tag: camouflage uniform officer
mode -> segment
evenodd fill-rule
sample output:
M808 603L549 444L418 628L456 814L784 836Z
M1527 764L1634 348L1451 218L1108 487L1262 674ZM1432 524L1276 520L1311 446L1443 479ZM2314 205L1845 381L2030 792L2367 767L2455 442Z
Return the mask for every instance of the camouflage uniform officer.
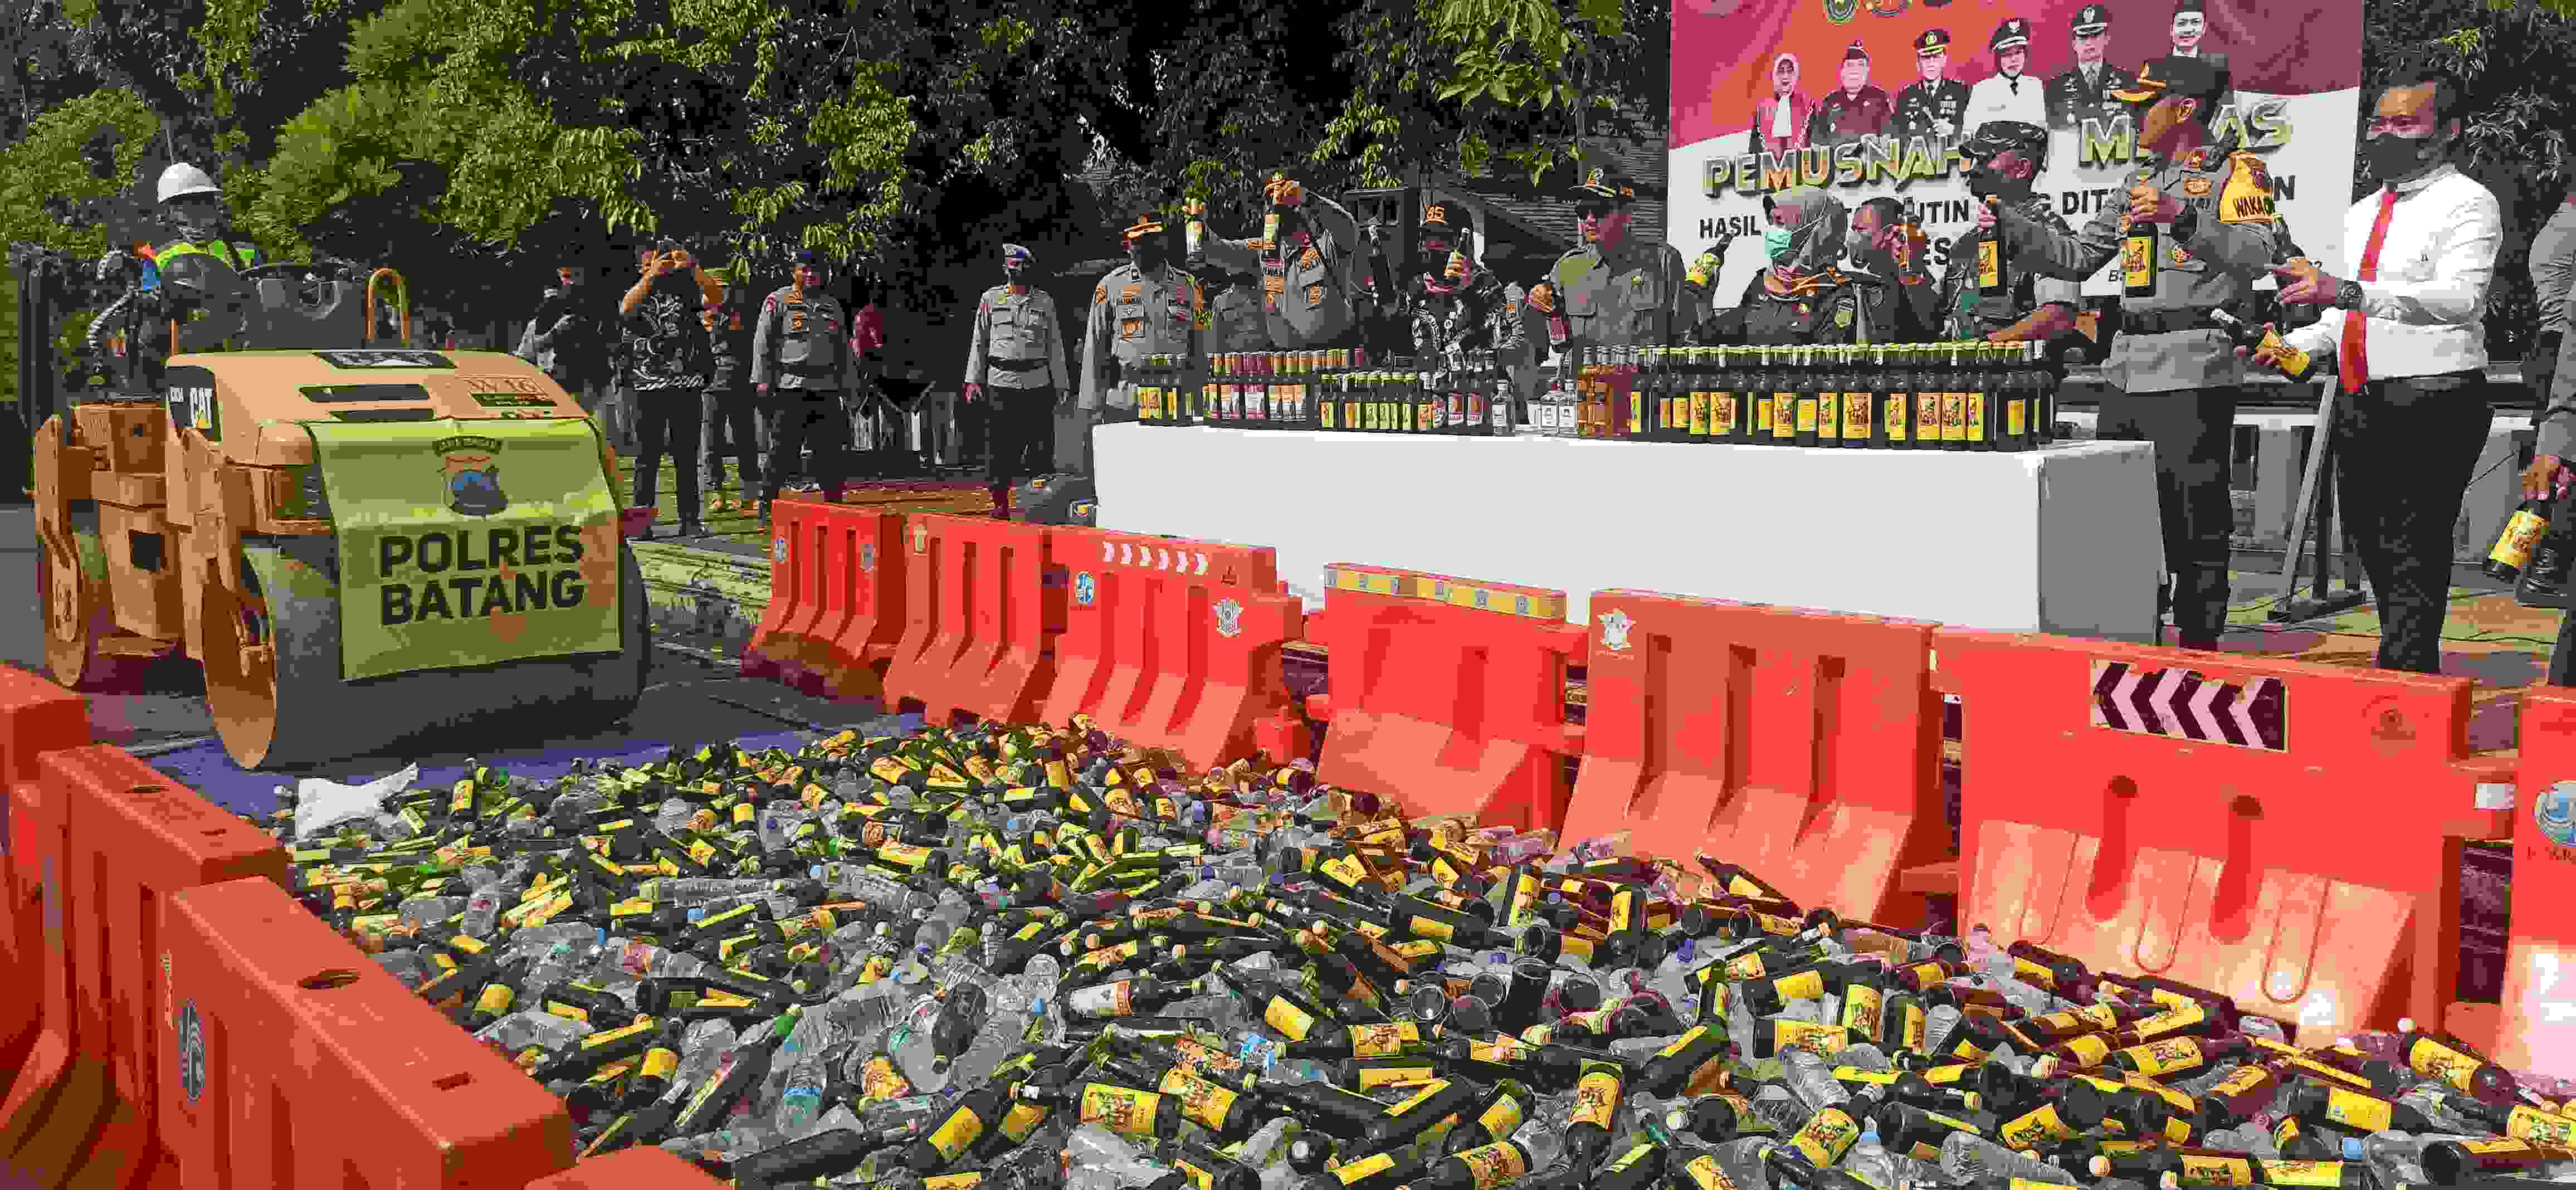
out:
M1123 233L1131 261L1105 275L1095 290L1084 329L1079 404L1092 423L1131 420L1136 416L1135 386L1124 370L1151 355L1193 356L1194 337L1212 328L1204 290L1192 275L1172 266L1168 231L1156 215L1144 214ZM1085 470L1094 474L1089 434L1085 435Z
M1275 348L1284 351L1352 347L1361 341L1361 316L1369 304L1363 275L1370 252L1353 217L1339 205L1308 193L1285 173L1274 173L1264 189L1270 204L1262 239L1230 240L1204 237L1203 252L1208 263L1231 271L1260 273L1268 336ZM1186 208L1191 223L1197 223L1204 209L1195 199Z
M2073 329L2081 300L2080 282L2025 269L2006 268L2007 293L1982 294L1977 278L1979 245L1995 237L1991 229L1970 229L1954 239L1939 290L1938 309L1952 339L1984 338L1996 342L2047 340ZM1973 194L2010 205L2019 216L2062 237L2073 233L2048 197L2035 192L2033 181L2044 168L2049 142L2046 130L2025 122L1996 120L1981 125L1961 147Z
M2136 222L2155 224L2160 237L2152 294L2128 298L2103 371L2115 391L2102 400L2100 437L2153 440L2175 625L2183 648L2215 649L2227 612L2229 536L2233 518L2228 483L2232 425L2246 371L2227 337L2208 324L2208 311L2245 300L2278 257L2285 233L2273 216L2269 178L2258 157L2236 151L2232 138L2212 138L2208 123L2228 92L2227 75L2204 59L2169 57L2148 61L2120 101L2141 106L2137 145L2154 158L2130 189L2126 206L2107 206L2076 234L2032 220L2010 205L1994 216L2012 248L2012 265L2078 281L2124 255L2127 233Z
M815 476L827 500L837 502L849 474L849 424L841 405L842 394L856 387L855 361L845 342L850 322L838 301L823 291L824 274L818 253L805 248L797 253L794 281L767 296L756 321L750 372L755 390L771 398L765 411L771 422L766 438L772 444L758 513L765 524L785 478L810 440Z
M1424 360L1444 359L1453 367L1461 365L1464 353L1492 350L1508 365L1527 341L1516 310L1523 294L1473 266L1472 229L1450 226L1446 204L1428 205L1418 229L1423 271L1409 287L1407 310L1413 354Z
M1544 341L1556 350L1602 345L1671 345L1694 321L1684 308L1686 268L1679 251L1667 243L1641 243L1629 235L1634 203L1633 183L1627 178L1596 167L1577 190L1577 228L1581 245L1558 259L1533 295L1525 315L1532 342Z
M1027 282L1034 254L1019 244L1002 245L1005 282L985 291L979 302L966 368L963 396L971 403L990 395L988 473L997 518L1008 514L1010 484L1050 471L1053 412L1060 401L1073 395L1056 307L1051 295Z
M1711 321L1709 336L1722 343L1765 345L1831 345L1887 341L1870 317L1887 305L1863 301L1870 295L1838 266L1845 253L1849 216L1840 200L1819 187L1795 187L1766 197L1765 252L1770 264L1751 280L1736 308L1721 312Z

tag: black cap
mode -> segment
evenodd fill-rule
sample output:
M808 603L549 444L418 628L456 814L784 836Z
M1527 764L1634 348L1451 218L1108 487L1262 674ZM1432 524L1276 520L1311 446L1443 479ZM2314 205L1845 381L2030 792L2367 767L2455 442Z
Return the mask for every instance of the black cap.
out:
M1847 49L1842 59L1846 62L1853 61L1868 61L1869 58L1862 41L1856 40Z
M1578 196L1606 198L1624 202L1634 201L1634 181L1615 168L1595 167L1587 171L1583 182L1576 188Z
M1979 125L1960 146L1961 156L1971 162L1987 159L2006 151L2018 149L2037 167L2044 167L2049 135L2045 129L2022 121L2004 120L1989 120Z
M2089 3L2078 10L2071 21L2071 29L2074 34L2083 36L2106 32L2109 26L2109 11L2105 5L2098 3Z
M1946 51L1953 42L1949 30L1937 28L1927 30L1914 39L1913 46L1918 55Z
M2205 0L2177 0L2174 11L2175 15L2180 15L2187 12L2192 13L2205 13Z
M2001 22L1990 36L1989 51L1999 51L2012 48L2026 48L2029 43L2029 26L2026 18L2012 17Z
M2213 65L2207 58L2167 55L2142 62L2131 87L2110 93L2112 98L2129 103L2151 103L2167 95L2198 99L2208 104L2224 96L2230 88L2228 72Z

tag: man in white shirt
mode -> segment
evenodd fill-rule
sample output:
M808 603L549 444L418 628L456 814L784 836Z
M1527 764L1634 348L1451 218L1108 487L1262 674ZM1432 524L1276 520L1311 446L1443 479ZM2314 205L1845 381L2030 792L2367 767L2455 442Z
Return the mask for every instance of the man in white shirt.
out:
M2289 346L2337 362L2343 400L2332 430L2347 518L2382 621L2380 668L2438 674L2441 633L2448 606L2453 526L2491 421L2483 318L2501 237L2500 207L2494 195L2449 162L2463 127L2460 86L2453 76L2426 61L2396 70L2380 94L2364 155L2383 188L2355 204L2347 215L2345 241L2357 255L2353 279L2333 277L2303 258L2274 268L2283 304L2331 307L2319 322L2284 336ZM2267 348L2256 355L2269 364L2278 354Z
M1996 60L1999 72L1976 83L1971 89L1964 128L1971 132L1990 121L2013 121L2037 127L2047 127L2047 108L2043 81L2025 74L2029 55L2029 28L2027 19L2013 16L2000 23L1990 36L1989 47Z

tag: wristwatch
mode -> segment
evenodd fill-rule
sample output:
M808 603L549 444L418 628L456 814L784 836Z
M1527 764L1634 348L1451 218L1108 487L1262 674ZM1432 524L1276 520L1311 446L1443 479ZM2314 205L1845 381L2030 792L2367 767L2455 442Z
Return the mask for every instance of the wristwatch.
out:
M2358 311L2362 308L2364 301L2363 289L2359 282L2351 280L2341 281L2333 305L2346 310Z

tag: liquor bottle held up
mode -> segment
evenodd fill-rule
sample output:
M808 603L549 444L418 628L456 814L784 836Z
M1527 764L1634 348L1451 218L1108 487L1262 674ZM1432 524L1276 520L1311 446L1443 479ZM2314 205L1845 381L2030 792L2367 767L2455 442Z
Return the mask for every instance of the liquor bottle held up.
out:
M2157 287L2159 256L2162 250L2160 228L2155 224L2130 221L2124 217L2125 236L2122 255L2125 295L2131 297L2153 297ZM2146 185L2152 177L2152 166L2141 168L2134 185Z
M2314 373L2315 363L2312 356L2304 351L2289 347L2271 327L2256 328L2222 309L2212 309L2208 315L2236 345L2255 356L2268 348L2277 368L2291 382L2303 382Z
M2003 295L2009 291L2009 282L2003 262L2003 251L1999 228L1980 235L1976 244L1978 293L1983 296ZM1990 195L1983 199L1989 208L1999 210L2000 199Z

